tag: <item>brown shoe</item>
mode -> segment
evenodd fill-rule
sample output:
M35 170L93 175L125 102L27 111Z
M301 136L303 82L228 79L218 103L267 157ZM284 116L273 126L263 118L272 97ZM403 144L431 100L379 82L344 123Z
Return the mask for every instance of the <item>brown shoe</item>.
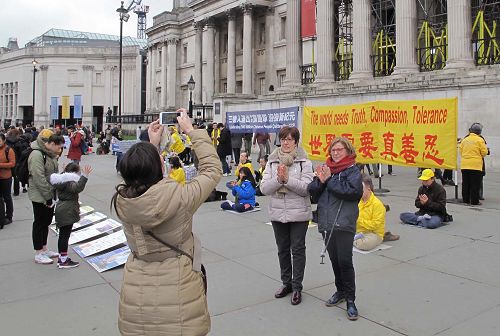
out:
M286 296L290 293L292 292L292 288L289 286L281 286L275 293L275 298L282 298Z
M291 300L291 304L293 305L297 305L301 303L301 291L293 291L292 297Z
M390 232L385 232L383 240L384 242L389 241L393 241L401 239L399 235L395 235Z

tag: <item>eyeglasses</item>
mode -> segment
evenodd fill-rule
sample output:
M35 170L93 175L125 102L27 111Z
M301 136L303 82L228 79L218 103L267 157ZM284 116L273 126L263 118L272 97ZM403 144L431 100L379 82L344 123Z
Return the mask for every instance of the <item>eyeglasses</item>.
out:
M345 150L345 148L333 148L332 147L331 152L341 152Z
M284 138L279 140L282 142L295 142L295 140L290 138Z

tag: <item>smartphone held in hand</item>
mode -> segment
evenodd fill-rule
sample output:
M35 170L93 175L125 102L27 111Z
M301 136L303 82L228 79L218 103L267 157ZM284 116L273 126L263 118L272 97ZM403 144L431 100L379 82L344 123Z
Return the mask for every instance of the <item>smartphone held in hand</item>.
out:
M180 116L180 113L175 111L168 111L166 112L160 112L159 117L161 126L162 125L173 125L177 124L177 117Z

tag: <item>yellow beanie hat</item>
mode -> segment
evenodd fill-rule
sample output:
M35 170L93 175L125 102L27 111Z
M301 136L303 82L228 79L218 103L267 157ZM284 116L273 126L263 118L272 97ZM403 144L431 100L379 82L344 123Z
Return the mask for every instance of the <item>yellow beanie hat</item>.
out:
M39 133L38 138L42 139L43 141L47 141L50 137L50 136L54 134L54 132L50 129L44 129Z

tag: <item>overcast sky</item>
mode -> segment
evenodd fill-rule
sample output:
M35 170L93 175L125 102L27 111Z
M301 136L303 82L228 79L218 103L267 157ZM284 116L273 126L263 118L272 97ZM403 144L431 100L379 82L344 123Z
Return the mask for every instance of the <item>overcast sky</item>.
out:
M23 47L27 42L53 28L119 35L119 18L116 9L120 7L121 2L117 0L11 0L12 2L4 0L0 15L0 46L6 46L10 37L17 37L19 47ZM167 10L171 10L173 0L143 0L143 4L151 6L147 19L147 28L152 27L153 16ZM124 36L137 36L137 15L131 11L131 16L128 22L124 22ZM132 0L124 0L125 8Z

